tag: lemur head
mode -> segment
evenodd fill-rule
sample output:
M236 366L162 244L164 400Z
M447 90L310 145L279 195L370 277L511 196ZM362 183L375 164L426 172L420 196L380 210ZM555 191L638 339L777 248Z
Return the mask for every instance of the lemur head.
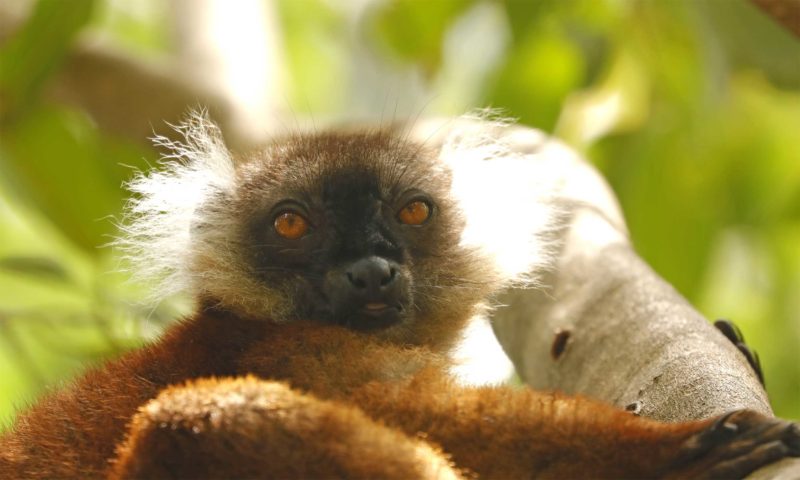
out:
M520 276L502 273L489 247L465 238L471 224L455 190L452 162L444 161L442 149L430 149L391 129L326 132L294 135L275 140L264 148L234 159L226 149L215 126L199 115L181 128L187 142L158 141L174 151L164 170L139 175L129 186L137 194L128 205L129 220L119 244L143 276L162 279L159 295L187 289L204 305L222 308L244 317L275 322L307 320L342 326L402 343L439 345L448 343L497 289ZM497 211L495 228L502 229L507 216ZM484 202L503 208L514 208L493 197Z

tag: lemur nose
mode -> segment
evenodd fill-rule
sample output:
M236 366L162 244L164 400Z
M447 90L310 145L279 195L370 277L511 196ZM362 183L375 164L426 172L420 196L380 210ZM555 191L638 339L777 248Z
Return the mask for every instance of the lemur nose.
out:
M375 256L371 256L357 261L350 265L346 272L347 277L351 285L358 291L364 291L377 293L383 291L393 283L397 275L397 271L389 261L383 258Z

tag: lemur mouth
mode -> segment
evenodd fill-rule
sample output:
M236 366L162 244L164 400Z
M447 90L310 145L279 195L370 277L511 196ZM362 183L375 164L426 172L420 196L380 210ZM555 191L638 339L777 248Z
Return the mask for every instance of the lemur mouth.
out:
M357 309L347 323L352 328L363 331L368 331L381 330L389 327L401 321L404 316L404 310L401 304L390 305L382 302L369 302L364 304L361 308Z
M366 303L361 309L362 312L372 315L373 314L381 314L391 307L385 303Z

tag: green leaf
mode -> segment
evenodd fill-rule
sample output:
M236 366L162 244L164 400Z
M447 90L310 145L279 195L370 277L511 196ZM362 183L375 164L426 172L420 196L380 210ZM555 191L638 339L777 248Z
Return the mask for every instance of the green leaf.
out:
M499 73L489 94L490 106L502 108L522 122L551 132L561 111L562 104L571 91L583 83L585 72L585 63L576 44L571 41L563 30L554 24L529 33L526 39L511 51L507 61Z
M565 102L559 120L556 135L576 147L580 148L603 136L616 132L620 132L638 130L648 118L650 105L649 96L650 87L647 76L636 59L622 48L613 58L609 70L600 83L590 88L572 93Z
M504 3L512 35L516 43L527 37L529 32L538 28L537 23L560 6L558 0L519 1L511 0L505 0Z
M443 39L448 29L460 14L474 4L474 0L439 0L426 2L415 0L396 0L383 3L374 11L368 23L371 35L381 46L401 60L420 64L424 71L430 75L438 69L441 63Z
M67 52L76 33L89 21L94 4L94 0L39 0L26 24L0 49L0 119L15 115L35 98L45 81L60 64Z
M285 80L286 95L291 98L290 104L297 109L304 109L312 115L335 111L342 107L343 96L335 86L346 85L348 72L342 60L350 47L343 37L346 30L346 18L325 2L318 0L304 0L275 3L284 27L283 31L286 57L291 77Z
M46 279L50 279L65 282L70 280L67 272L60 263L50 258L44 257L12 256L10 257L0 258L0 268L10 272L30 275Z
M3 145L0 161L8 188L11 192L35 205L75 243L96 254L98 246L108 243L110 235L116 232L110 217L120 213L126 193L121 185L123 180L131 176L131 168L124 165L141 166L145 164L144 157L155 155L131 144L124 144L102 136L85 115L65 108L41 107L29 112L0 132L0 141Z

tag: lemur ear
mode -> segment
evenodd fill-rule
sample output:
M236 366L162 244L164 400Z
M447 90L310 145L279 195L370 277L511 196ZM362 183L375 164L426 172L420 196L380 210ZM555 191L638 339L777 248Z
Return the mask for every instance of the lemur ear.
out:
M539 274L551 263L553 246L548 239L558 223L552 186L540 179L546 178L539 162L532 161L536 152L521 152L512 145L513 123L488 110L464 116L450 124L442 140L439 154L441 161L451 169L453 177L452 192L464 213L466 224L462 237L463 244L479 248L493 260L497 287L535 285Z
M191 272L187 270L197 244L191 240L204 225L198 212L212 207L214 202L233 195L235 188L235 171L230 152L224 144L220 130L207 116L205 111L190 112L183 124L172 127L183 137L183 141L174 141L162 136L156 136L153 140L156 146L167 150L160 162L162 168L136 174L126 187L134 194L126 206L124 218L120 226L121 236L112 243L120 251L133 277L157 285L152 289L154 301L183 291L191 287Z

